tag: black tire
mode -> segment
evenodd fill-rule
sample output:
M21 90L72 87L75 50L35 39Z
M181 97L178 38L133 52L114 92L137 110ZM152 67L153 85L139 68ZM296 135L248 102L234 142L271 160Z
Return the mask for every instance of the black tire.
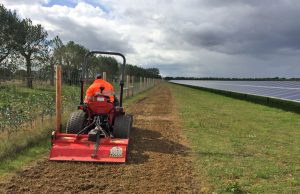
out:
M128 139L129 137L133 122L133 116L131 115L120 115L115 118L113 130L113 136L116 138L123 138Z
M85 125L87 118L87 114L85 112L81 111L78 111L71 113L70 117L66 126L66 133L71 134L75 134L82 130L85 126Z

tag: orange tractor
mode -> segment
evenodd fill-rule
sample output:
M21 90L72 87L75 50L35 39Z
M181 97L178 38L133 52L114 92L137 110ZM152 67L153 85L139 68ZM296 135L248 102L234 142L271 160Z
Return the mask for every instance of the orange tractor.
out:
M81 89L79 111L73 112L70 117L66 127L65 133L62 132L59 116L60 110L57 113L58 121L56 129L52 134L52 146L49 159L59 161L79 161L102 162L115 162L124 163L126 160L127 147L128 147L130 131L132 127L133 119L132 115L125 114L122 104L123 98L124 75L126 60L123 54L111 52L93 51L85 54L82 70ZM105 87L99 87L100 91L94 95L91 101L86 104L83 103L84 91L84 84L86 81L86 74L88 70L87 58L94 54L102 54L122 57L123 61L121 68L120 93L119 106L110 101L110 96L105 93ZM57 109L60 109L60 87L58 81L57 90Z

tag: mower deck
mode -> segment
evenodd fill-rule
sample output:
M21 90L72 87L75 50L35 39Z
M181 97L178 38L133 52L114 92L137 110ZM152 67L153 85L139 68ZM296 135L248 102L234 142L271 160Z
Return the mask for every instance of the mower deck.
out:
M126 155L128 143L128 139L106 138L100 138L99 145L95 153L95 148L97 147L95 142L88 141L88 135L67 134L63 133L60 133L55 135L54 139L52 141L52 147L49 159L56 161L77 161L100 162L105 162L124 163L126 159ZM96 153L95 156L92 154Z

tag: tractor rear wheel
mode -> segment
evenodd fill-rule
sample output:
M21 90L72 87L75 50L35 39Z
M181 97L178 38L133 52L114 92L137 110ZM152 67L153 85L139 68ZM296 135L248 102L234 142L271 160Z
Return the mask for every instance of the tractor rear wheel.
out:
M133 116L131 115L120 115L115 118L113 129L113 134L115 138L123 138L128 139L130 134L130 131L132 127L133 121Z
M75 134L82 130L85 126L87 119L87 114L85 112L81 111L77 111L72 113L71 113L70 117L66 126L66 133L73 134Z

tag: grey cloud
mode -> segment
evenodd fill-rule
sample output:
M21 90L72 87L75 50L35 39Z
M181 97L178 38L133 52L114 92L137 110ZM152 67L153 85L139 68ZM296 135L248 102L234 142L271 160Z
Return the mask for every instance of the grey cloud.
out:
M226 32L215 29L201 29L201 27L200 27L195 30L191 30L184 33L183 35L188 42L193 45L198 46L211 48L224 44L226 40Z
M115 51L125 53L131 53L135 50L130 46L126 40L121 40L121 34L119 34L115 31L108 29L104 26L99 26L100 30L97 28L90 26L86 26L77 23L68 17L45 17L46 20L57 27L58 29L62 29L59 32L55 31L51 31L49 34L53 36L58 35L64 40L72 40L81 44L91 50L104 50Z
M248 6L249 7L255 7L253 8L260 7L272 7L273 5L277 5L283 3L289 4L293 4L298 0L290 0L292 1L286 0L288 1L280 0L193 0L193 5L196 6L196 5L201 6L205 6L209 8L232 7L244 7Z
M245 54L260 55L276 53L277 52L284 48L299 50L300 48L300 20L295 18L300 18L300 4L296 3L292 6L284 0L274 5L260 2L252 3L253 8L245 14L241 10L240 15L236 14L230 15L222 21L222 19L218 22L211 22L212 27L209 30L203 29L201 25L195 26L196 30L188 29L185 32L181 33L183 39L195 46L230 54ZM231 6L224 8L223 12L231 12ZM216 3L220 3L222 1L213 1ZM239 9L243 9L242 5ZM236 1L231 1L232 3Z

